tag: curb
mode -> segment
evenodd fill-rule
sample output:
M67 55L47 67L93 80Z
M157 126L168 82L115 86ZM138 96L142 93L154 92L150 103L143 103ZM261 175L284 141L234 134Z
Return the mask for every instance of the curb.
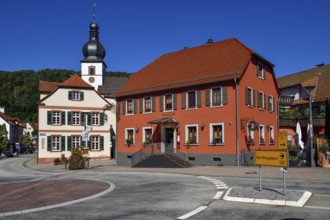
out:
M259 199L251 198L237 197L233 197L229 196L230 193L233 188L230 188L226 193L223 198L223 200L237 202L254 203L258 204L277 205L287 206L298 207L303 207L310 197L311 197L312 193L308 191L304 191L303 195L297 200L299 201L280 200Z

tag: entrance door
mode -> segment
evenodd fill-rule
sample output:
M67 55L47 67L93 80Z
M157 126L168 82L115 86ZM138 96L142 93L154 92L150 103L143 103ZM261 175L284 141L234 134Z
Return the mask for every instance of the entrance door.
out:
M165 153L173 153L174 151L174 128L165 128Z

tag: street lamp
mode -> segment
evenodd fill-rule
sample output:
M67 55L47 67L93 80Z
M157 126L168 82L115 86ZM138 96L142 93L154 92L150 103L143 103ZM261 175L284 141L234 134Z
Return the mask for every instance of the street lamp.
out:
M309 89L309 123L310 125L308 127L309 137L308 135L310 147L310 165L311 167L315 167L314 155L313 144L313 134L312 127L313 123L312 112L312 104L311 93L312 89Z

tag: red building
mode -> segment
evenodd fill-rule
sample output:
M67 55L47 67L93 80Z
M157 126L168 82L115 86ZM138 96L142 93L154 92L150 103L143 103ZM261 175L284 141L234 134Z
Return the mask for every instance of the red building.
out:
M149 156L163 154L181 157L194 165L225 165L252 164L254 160L253 153L255 149L276 149L277 129L277 107L278 91L272 64L234 38L218 42L209 41L204 45L192 48L188 48L161 56L131 76L116 95L118 105L117 144L117 165L130 165L137 166L145 161L151 160Z

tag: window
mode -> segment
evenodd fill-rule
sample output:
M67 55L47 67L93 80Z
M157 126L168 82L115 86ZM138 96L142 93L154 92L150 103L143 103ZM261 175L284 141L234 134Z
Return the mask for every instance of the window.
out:
M210 105L215 106L221 106L222 104L221 92L221 88L213 88L212 91L212 104Z
M261 109L265 109L265 93L260 91L258 91L258 108Z
M151 97L146 97L148 98L144 98L144 113L150 113L152 110L152 102L151 104L152 100Z
M60 116L62 114L58 111L52 111L52 125L61 125L61 120Z
M91 150L100 150L99 136L91 136Z
M98 122L100 122L99 118L100 114L98 113L94 113L96 112L92 113L92 125L99 125L100 123Z
M224 142L224 124L222 123L211 123L210 126L210 143L215 144L223 144Z
M186 130L185 128L186 133L186 137L185 135L186 140L186 144L188 145L193 144L198 144L198 125L186 125Z
M265 143L265 130L264 125L260 124L259 125L259 133L260 141L259 139L260 143Z
M196 108L196 91L191 91L187 93L188 95L188 108Z
M287 135L287 144L288 146L292 146L293 142L292 144L292 135Z
M127 145L134 144L135 140L134 139L134 128L129 128L125 129L125 141Z
M248 130L248 134L247 132L248 137L247 135L248 144L253 144L255 142L254 139L254 129L256 129L252 127L255 126L251 123L249 123L247 124Z
M246 87L246 98L245 96L246 100L246 105L248 105L250 107L254 107L254 100L255 92L252 88Z
M133 106L133 100L127 100L126 105L127 105L126 109L127 107L127 111L126 114L133 114L134 111Z
M81 140L80 142L81 138L80 136L72 136L71 139L71 145L73 149L77 148L81 146Z
M275 103L274 102L275 100L273 96L268 96L268 110L271 112L275 112Z
M257 63L257 74L259 78L264 79L265 79L265 69L262 63Z
M173 109L173 104L172 95L165 95L165 111L172 111Z
M91 75L95 75L95 66L89 66L88 69L88 74Z
M275 143L274 138L274 127L273 126L269 126L269 141L271 144Z
M74 91L72 91L72 100L80 100L80 92Z
M51 147L52 151L60 151L61 147L61 137L59 136L52 136L51 143L52 149Z
M151 144L152 142L152 128L143 128L143 143L146 144Z
M80 125L80 112L72 112L72 125Z

